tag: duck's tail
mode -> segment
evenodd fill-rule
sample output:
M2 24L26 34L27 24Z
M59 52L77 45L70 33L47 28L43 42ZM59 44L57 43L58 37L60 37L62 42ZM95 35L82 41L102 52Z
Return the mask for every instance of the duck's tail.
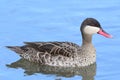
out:
M8 48L13 51L14 51L20 55L24 53L20 46L5 46Z

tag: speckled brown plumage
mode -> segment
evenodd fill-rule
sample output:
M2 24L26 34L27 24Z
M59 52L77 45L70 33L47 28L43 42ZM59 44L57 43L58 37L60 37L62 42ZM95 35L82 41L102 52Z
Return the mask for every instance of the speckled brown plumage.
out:
M20 56L30 61L47 65L54 65L56 66L61 64L56 63L54 59L55 59L56 56L56 60L61 60L65 62L62 63L66 62L64 60L68 59L71 58L69 59L74 59L75 55L77 55L78 50L80 50L80 48L77 44L69 42L25 42L26 45L25 45L21 47L17 46L11 47L13 46L6 46L17 53L19 53ZM66 64L68 63L64 63Z

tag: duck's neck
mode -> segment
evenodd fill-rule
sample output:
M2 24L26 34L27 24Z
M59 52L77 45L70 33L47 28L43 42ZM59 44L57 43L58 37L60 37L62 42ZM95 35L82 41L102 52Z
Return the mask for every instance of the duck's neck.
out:
M83 40L82 41L82 45L92 45L92 35L85 34L83 35L82 36Z

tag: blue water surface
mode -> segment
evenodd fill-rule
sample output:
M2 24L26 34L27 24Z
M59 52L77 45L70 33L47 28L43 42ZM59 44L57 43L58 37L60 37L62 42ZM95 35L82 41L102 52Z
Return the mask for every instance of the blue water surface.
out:
M82 40L80 31L79 27L81 23L84 19L88 17L92 17L98 20L101 24L101 25L106 31L114 36L112 39L110 39L100 36L96 34L93 38L93 42L96 48L97 52L97 62L96 75L94 76L94 80L116 80L120 79L120 58L119 60L120 52L120 48L119 50L120 42L120 19L119 21L120 15L120 0L67 0L16 0L0 0L0 80L57 80L58 77L56 75L52 74L35 73L31 75L26 74L24 69L22 68L10 68L6 66L6 64L10 64L20 59L20 57L15 53L5 48L5 46L10 45L23 45L24 40L25 41L30 41L28 42L35 41L67 41L74 42L80 45ZM82 76L75 75L72 77L67 77L61 76L59 80L82 80Z

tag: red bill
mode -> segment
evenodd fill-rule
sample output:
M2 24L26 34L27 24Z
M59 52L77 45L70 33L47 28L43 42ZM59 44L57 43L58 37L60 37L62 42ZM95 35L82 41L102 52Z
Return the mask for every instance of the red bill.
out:
M108 34L108 33L101 29L100 29L98 33L99 34L104 36L108 38L112 38L112 35Z

